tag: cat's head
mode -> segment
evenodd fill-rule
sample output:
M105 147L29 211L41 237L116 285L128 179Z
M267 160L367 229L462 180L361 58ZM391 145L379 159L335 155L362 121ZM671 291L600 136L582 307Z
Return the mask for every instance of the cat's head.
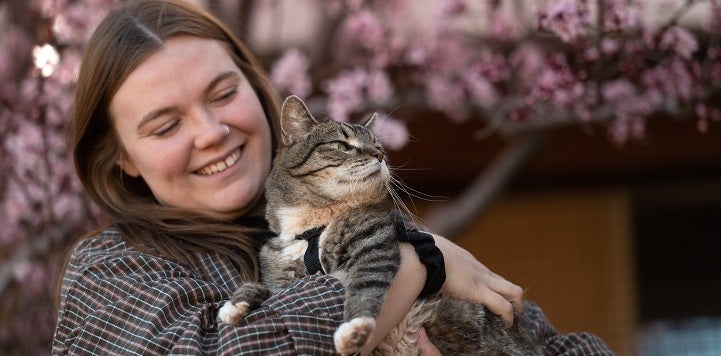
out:
M376 116L371 117L365 125L337 122L330 119L315 119L303 101L295 96L290 96L284 101L281 112L281 147L272 169L282 171L280 176L276 176L301 194L303 199L311 199L321 202L325 199L329 201L353 203L371 203L380 201L386 198L390 177L385 151L372 130Z

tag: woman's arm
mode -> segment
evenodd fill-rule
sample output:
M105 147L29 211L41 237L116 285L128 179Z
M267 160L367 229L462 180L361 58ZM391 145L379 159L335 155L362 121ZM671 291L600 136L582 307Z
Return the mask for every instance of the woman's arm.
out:
M361 350L362 355L368 355L375 347L403 318L408 312L416 300L425 282L425 268L420 262L413 247L409 244L405 243L400 243L401 264L397 273L389 289L384 303L376 320L376 327L371 337Z

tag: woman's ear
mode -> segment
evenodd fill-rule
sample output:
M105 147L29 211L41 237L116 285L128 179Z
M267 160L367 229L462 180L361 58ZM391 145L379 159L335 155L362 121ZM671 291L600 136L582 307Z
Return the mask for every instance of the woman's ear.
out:
M126 158L127 154L121 153L120 156L116 162L117 165L128 175L136 178L140 176L139 172L136 167L130 160Z

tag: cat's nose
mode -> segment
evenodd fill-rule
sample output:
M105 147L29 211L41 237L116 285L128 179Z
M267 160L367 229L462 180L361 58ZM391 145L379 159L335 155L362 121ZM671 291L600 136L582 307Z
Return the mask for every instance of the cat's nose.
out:
M379 162L382 162L384 158L384 154L380 152L376 152L376 153L372 155L377 158Z

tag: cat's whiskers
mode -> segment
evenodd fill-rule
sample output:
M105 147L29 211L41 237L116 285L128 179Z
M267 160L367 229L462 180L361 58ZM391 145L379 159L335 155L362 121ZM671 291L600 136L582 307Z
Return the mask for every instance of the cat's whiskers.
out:
M403 182L403 181L392 174L390 180L392 185L404 193L410 198L415 198L426 201L430 202L434 202L449 201L448 197L442 196L437 196L424 193L409 186Z
M390 180L386 186L387 189L395 207L395 210L403 212L404 216L412 221L415 226L419 228L425 228L422 222L413 212L407 205L400 196L395 190L392 186L392 180ZM416 210L414 204L414 210ZM412 199L411 202L413 204Z

